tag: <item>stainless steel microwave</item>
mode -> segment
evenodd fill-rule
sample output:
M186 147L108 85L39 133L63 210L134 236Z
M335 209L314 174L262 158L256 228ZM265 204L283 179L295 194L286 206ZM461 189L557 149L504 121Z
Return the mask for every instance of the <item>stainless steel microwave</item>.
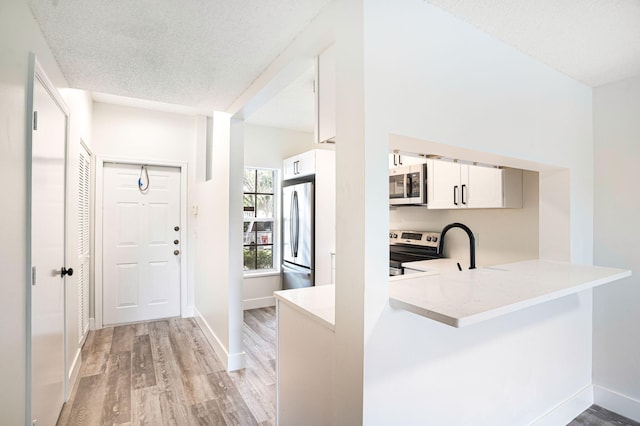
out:
M400 166L389 170L389 197L390 205L427 205L427 187L426 183L427 175L426 170L427 164L413 164L415 165Z

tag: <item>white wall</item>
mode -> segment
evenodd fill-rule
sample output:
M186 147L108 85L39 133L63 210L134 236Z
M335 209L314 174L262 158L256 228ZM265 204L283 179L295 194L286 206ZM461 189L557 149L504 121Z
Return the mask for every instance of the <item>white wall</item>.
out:
M386 195L389 134L398 134L459 147L564 167L567 173L546 171L540 175L540 236L556 227L558 239L540 239L540 253L548 257L564 258L589 264L592 254L592 161L591 90L420 0L405 0L401 4L366 0L363 29L343 29L338 38L338 141L349 141L338 145L338 230L354 229L354 243L338 239L338 253L349 253L349 257L338 257L337 291L343 281L350 283L336 294L336 337L338 354L359 353L363 344L364 408L338 405L338 416L351 417L362 411L365 424L414 424L425 421L431 424L528 424L591 384L591 292L587 292L464 330L448 328L388 307L386 228L389 220ZM347 360L336 357L336 389L354 390L359 368L350 355ZM582 399L561 414L560 421L569 419L591 403ZM359 52L348 49L364 36L364 67L359 75ZM556 194L563 191L566 204L555 205ZM561 185L550 186L548 177L558 175ZM359 184L363 195L357 195L347 180ZM359 133L361 113L365 113L364 131ZM359 79L365 83L364 96L355 82ZM552 225L549 218L554 211L560 212ZM352 99L363 99L365 103L359 108ZM556 244L567 250L548 250ZM359 207L348 200L357 197ZM583 356L575 359L576 347Z
M96 156L101 159L118 159L154 163L187 163L187 249L187 311L182 315L190 315L194 302L194 255L194 247L193 210L189 207L193 204L195 181L195 152L197 133L197 116L188 115L96 102L93 104L92 147ZM91 316L96 312L92 303Z
M3 347L0 353L0 375L3 385L0 391L0 412L3 424L25 425L26 393L26 294L28 281L25 232L27 224L26 209L27 198L26 189L26 108L29 52L35 52L40 63L56 87L65 87L66 83L29 10L27 3L21 0L3 0L0 4L0 177L5 183L3 193L1 230L5 242L0 250L0 264L4 272L0 288L0 310L2 317L0 324L0 337Z
M270 127L245 124L244 164L247 166L264 167L282 169L282 163L284 159L300 153L315 149L334 149L333 145L321 144L315 144L313 141L313 134L304 132L276 128Z
M315 144L313 140L313 134L304 132L261 126L245 124L244 135L244 167L259 167L279 169L282 177L282 169L283 159L313 149L333 149L333 145ZM265 276L245 276L243 282L243 291L244 309L250 309L276 305L272 293L281 289L281 275L278 273Z
M600 288L594 291L594 352L593 382L600 388L596 393L596 403L640 422L640 317L639 303L640 299L640 258L638 254L638 230L637 215L640 210L640 199L636 193L637 184L640 180L640 170L638 164L640 150L640 76L619 82L594 89L594 156L595 160L594 215L594 263L613 266L632 270L634 275L613 285Z
M439 231L449 223L460 222L470 227L476 237L476 262L479 267L530 259L538 258L539 247L538 242L539 235L538 224L539 205L538 176L537 172L523 171L523 208L515 209L475 209L453 210L429 210L424 207L400 207L389 210L389 229ZM469 264L469 239L463 231L451 231L446 235L445 256L459 260L464 268Z
M245 367L245 355L242 342L243 308L242 291L242 222L243 218L242 205L243 145L244 142L243 124L234 120L226 113L213 112L213 142L212 177L210 181L197 181L195 201L199 211L195 224L196 241L195 298L196 316L207 337L230 371ZM202 155L205 150L205 138L198 138L197 155ZM206 125L203 118L200 122L200 128Z

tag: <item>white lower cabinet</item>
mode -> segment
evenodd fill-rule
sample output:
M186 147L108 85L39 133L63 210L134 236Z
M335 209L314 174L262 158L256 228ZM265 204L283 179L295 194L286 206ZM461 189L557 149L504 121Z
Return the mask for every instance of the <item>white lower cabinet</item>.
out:
M427 205L429 209L497 208L522 208L522 170L463 164L442 160L427 160Z
M327 425L334 424L333 413L335 335L332 330L309 315L277 299L277 424L281 426L314 425Z

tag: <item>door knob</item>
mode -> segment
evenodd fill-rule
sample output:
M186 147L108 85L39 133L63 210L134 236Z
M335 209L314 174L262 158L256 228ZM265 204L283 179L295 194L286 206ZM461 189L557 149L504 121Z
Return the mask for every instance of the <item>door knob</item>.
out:
M73 272L73 268L68 268L62 267L61 270L61 277L65 278L64 277L65 275L72 276L74 271Z
M174 250L173 254L177 256L178 254L179 256L180 251L178 250Z

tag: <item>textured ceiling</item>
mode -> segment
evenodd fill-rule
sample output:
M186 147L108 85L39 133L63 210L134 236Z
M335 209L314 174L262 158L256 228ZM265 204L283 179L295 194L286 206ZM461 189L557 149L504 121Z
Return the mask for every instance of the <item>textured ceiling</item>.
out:
M426 1L475 26L481 30L515 47L532 57L579 81L594 87L640 74L640 0L430 0Z
M329 0L238 0L234 1L212 0L29 0L32 11L64 74L72 87L110 94L151 100L203 109L225 110L287 46L319 12Z
M232 1L210 0L27 0L70 86L97 92L187 106L200 111L225 110L276 58L330 0L246 0ZM425 0L567 75L593 87L640 74L640 0ZM256 124L310 131L313 127L313 96L308 88L309 72L294 82L247 120Z

